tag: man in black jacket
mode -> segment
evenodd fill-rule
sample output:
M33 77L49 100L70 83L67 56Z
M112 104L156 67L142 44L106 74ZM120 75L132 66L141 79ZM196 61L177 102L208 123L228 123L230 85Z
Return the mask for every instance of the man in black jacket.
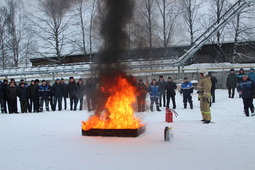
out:
M7 101L8 97L7 99L7 93L6 95L8 84L8 80L4 79L6 80L3 80L3 82L1 86L1 109L2 113L7 113Z
M8 104L8 109L10 114L14 113L18 113L17 104L17 100L18 90L16 84L15 86L15 81L11 81L9 86L7 88Z
M25 83L20 83L18 90L18 96L20 100L21 113L27 113L28 109L28 89L25 85Z
M61 111L62 109L62 102L63 90L64 92L60 79L56 79L56 81L53 86L52 89L52 93L54 97L54 102L53 111L57 110L56 109L56 106L58 102L58 110Z
M70 110L72 110L76 111L77 107L77 99L76 95L77 91L77 85L74 78L72 77L69 78L68 88L68 92L70 100Z
M173 104L173 109L176 109L175 94L176 96L175 90L177 87L176 83L172 81L172 78L170 77L168 77L168 81L165 86L165 88L167 91L167 106L165 107L169 108L170 100L171 97Z
M39 111L39 104L38 106L39 101L39 97L38 93L39 87L40 86L36 85L34 80L32 80L31 83L28 88L28 97L30 101L30 110L28 111L33 112L31 111L36 112L38 113Z
M159 79L157 83L159 87L160 96L159 101L159 105L161 108L162 104L162 99L163 101L163 107L165 107L165 92L166 88L165 90L166 82L164 80L163 76L161 75L160 74Z
M234 98L235 93L235 89L237 86L237 76L234 72L234 69L230 69L230 74L228 74L226 85L228 89L229 98Z

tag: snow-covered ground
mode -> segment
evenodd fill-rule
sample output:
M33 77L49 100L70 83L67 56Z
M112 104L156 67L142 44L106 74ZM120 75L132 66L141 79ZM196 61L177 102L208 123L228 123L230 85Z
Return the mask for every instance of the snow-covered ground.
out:
M134 138L104 137L93 137L81 136L81 121L86 120L91 113L84 111L62 111L37 113L17 114L0 114L0 170L7 170L102 170L169 170L169 169L180 170L253 170L255 166L255 117L244 117L242 101L237 96L233 99L227 99L228 94L226 90L216 90L216 103L211 106L213 123L207 125L200 122L201 117L199 109L199 105L196 94L193 98L194 102L194 110L188 109L184 110L180 94L176 95L178 118L174 118L174 123L165 123L165 114L164 110L160 112L153 112L137 113L143 120L146 125L146 132L138 137ZM163 133L165 126L169 126L173 127L174 133L174 140L166 143L163 139Z

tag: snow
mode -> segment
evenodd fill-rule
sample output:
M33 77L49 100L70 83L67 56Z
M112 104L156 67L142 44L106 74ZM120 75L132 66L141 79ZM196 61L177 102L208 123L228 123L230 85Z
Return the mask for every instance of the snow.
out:
M174 118L174 123L165 123L165 113L163 107L161 112L156 112L135 113L140 117L146 125L146 132L138 137L134 138L104 137L90 137L81 135L81 121L87 120L88 116L93 114L86 111L61 111L37 113L17 114L0 114L0 132L1 136L0 141L0 169L7 170L17 169L22 170L78 170L82 169L97 170L103 169L108 170L120 169L125 170L137 169L144 170L167 170L171 169L178 170L238 170L242 169L249 170L253 170L255 165L255 147L254 143L255 139L255 117L244 117L242 101L237 96L233 99L228 98L227 90L216 90L216 103L211 107L213 123L208 125L200 123L201 117L197 99L197 95L193 95L194 109L183 109L182 98L178 92L176 95L178 118ZM170 142L163 141L163 131L166 126L173 126L174 136L174 140Z

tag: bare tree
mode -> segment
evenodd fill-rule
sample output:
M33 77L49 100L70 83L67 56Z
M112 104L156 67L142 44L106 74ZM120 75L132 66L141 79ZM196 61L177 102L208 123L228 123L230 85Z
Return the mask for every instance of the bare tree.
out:
M21 1L17 0L6 0L6 7L7 11L6 16L6 28L8 35L7 45L6 49L8 57L13 66L16 67L23 62L26 57L30 57L27 52L27 50L32 48L26 43L32 41L32 39L29 39L28 33L29 34L27 22L27 18L25 14L23 5Z
M232 34L234 41L233 51L232 60L231 62L236 62L236 60L246 58L251 59L255 58L252 56L246 55L242 52L238 51L238 47L242 47L239 45L244 45L249 46L252 48L254 48L254 42L252 38L250 37L254 37L255 31L255 25L253 24L255 19L255 15L254 8L250 7L251 8L247 8L237 15L236 19L233 21L231 27L232 25L234 29L233 36ZM246 51L246 49L242 49L242 51ZM238 3L240 4L240 0Z
M136 3L136 9L138 13L137 18L136 18L138 23L136 24L141 26L140 27L140 28L144 28L143 30L146 34L146 38L149 43L148 42L148 47L151 49L153 46L153 29L155 25L155 14L154 16L155 8L155 0L137 0Z
M68 54L72 53L72 45L70 38L72 33L69 29L71 25L70 22L73 16L74 15L68 15L69 10L70 11L73 0L39 0L38 6L36 8L38 11L37 16L33 16L34 18L30 20L36 26L36 34L40 37L42 41L38 43L39 50L35 52L41 55L56 63L61 63L63 58ZM58 58L56 59L49 58L53 56Z
M189 39L190 45L193 45L195 37L196 32L198 32L200 28L199 28L197 20L198 16L198 13L202 6L204 1L198 0L181 0L180 3L181 10L184 21L187 27L188 32L189 36Z
M7 44L6 39L7 39L6 34L6 23L7 9L5 7L1 7L3 8L0 8L0 45L1 65L3 69L7 66L7 55L6 42Z
M226 9L229 7L228 0L210 0L212 7L212 13L210 21L211 19L214 22L220 23L221 16L225 13ZM226 59L226 55L222 49L221 47L223 42L224 42L224 35L226 35L224 28L223 29L217 32L216 39L216 44L215 49L217 52L217 56L216 61L219 62L223 61L223 63Z
M177 16L179 15L179 9L178 9L176 4L176 0L156 0L156 2L160 16L161 20L158 22L157 23L157 27L156 31L163 47L167 48L173 35L174 34Z

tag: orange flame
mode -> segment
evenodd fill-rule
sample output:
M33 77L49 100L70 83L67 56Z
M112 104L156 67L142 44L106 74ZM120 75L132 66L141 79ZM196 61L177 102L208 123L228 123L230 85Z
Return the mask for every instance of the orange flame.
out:
M101 87L101 92L106 94L110 94L104 107L104 110L100 115L96 114L89 118L86 122L82 121L82 129L84 130L95 129L136 129L142 126L140 119L138 118L134 115L134 111L132 105L136 100L136 87L132 85L131 84L127 79L121 76L119 76L116 80L118 81L110 84L106 84Z

